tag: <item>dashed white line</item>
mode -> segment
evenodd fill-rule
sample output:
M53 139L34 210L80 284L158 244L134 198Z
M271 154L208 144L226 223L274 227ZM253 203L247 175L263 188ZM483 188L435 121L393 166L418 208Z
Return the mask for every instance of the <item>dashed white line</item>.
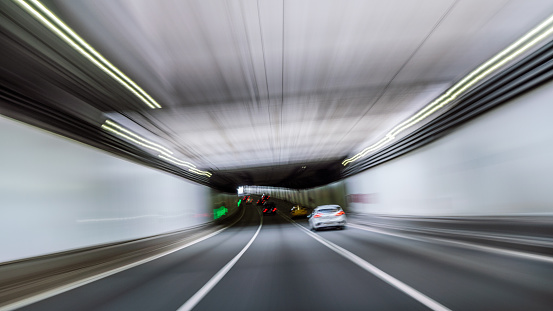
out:
M363 269L371 273L382 280L398 289L426 306L432 310L439 311L449 311L451 310L406 284L391 276L358 256L335 244L310 231L304 227L298 224L285 215L280 214L286 219L293 224L298 227L310 236L319 242L335 252L349 260Z
M220 270L199 290L180 307L177 311L186 311L191 310L208 294L231 269L252 244L258 235L262 227L263 222L263 218L260 214L261 218L260 223L258 228L254 235L243 249L229 262Z

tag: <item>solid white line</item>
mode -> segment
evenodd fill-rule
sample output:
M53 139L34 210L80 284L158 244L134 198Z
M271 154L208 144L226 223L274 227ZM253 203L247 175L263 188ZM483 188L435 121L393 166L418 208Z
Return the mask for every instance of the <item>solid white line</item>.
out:
M404 234L387 232L381 229L371 228L355 224L349 224L349 226L361 230L408 239L430 243L428 242L436 242L447 245L447 244L451 245L452 244L461 247L483 251L501 255L513 256L525 259L540 261L549 263L553 263L553 257L519 251L505 249L481 245L473 243L457 241L445 238L423 237L414 237Z
M451 310L432 299L411 287L388 274L374 266L358 256L310 231L284 215L280 214L287 220L301 229L313 238L330 249L354 263L363 269L369 272L413 298L433 310L438 311L449 311Z
M15 302L4 306L0 307L0 311L5 311L17 309L68 291L90 283L112 275L137 266L154 260L191 246L214 236L229 228L235 224L243 217L245 208L243 210L242 215L234 222L228 226L220 229L210 234L188 243L175 249L170 250L121 267L117 268L77 281L58 287L36 295Z
M246 246L229 262L220 270L199 290L180 307L177 311L187 311L191 310L213 289L219 282L230 270L247 250L254 241L258 235L261 229L263 222L263 218L260 214L261 217L259 226L257 230Z

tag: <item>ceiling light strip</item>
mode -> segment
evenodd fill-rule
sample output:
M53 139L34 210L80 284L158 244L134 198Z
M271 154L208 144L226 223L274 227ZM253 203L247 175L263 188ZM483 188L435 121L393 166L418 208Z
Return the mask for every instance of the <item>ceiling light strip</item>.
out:
M388 136L386 136L376 143L364 149L363 152L359 153L353 157L342 162L345 166L348 163L353 162L364 156L368 153L373 151L376 150L395 138ZM343 163L347 161L349 161L345 164Z
M140 93L145 97L157 108L161 108L161 106L147 93L139 86L106 59L91 46L85 41L61 20L50 11L50 10L37 0L31 0L32 3L52 20L60 27L64 30L75 40L83 46L86 50L99 59L102 63L108 67L121 77L124 80L131 85Z
M173 153L166 148L160 145L150 141L110 120L106 120L106 121L101 127L105 130L124 138L138 145L155 151L158 153L158 157L179 166L182 166L188 168L188 171L200 175L211 177L212 173L206 171L202 171L196 168L194 164L179 159L171 155Z
M142 141L145 143L149 144L158 148L169 154L173 154L173 152L163 146L160 145L150 141L140 136L129 130L110 120L106 120L105 123L107 125L115 128L127 134L132 136L137 139Z
M414 115L393 128L385 137L374 144L364 149L360 152L352 157L347 159L342 162L344 166L350 163L358 160L396 138L396 136L408 128L425 119L432 114L446 105L450 103L467 90L474 85L490 75L491 73L523 53L553 33L553 15L518 40L503 50L495 56L474 70L461 80L448 89L445 93L433 101Z
M136 144L149 149L156 151L160 153L165 153L164 151L160 149L145 142L144 141L146 140L140 140L136 139L130 135L128 135L120 131L109 126L110 125L103 124L101 127L106 130L124 138ZM137 135L132 135L135 136Z
M181 164L182 161L176 159L177 161L176 162L174 157L167 157L167 155L160 154L159 157L167 161L177 165L179 166L183 166L188 167L188 171L192 172L199 175L203 175L211 178L212 174L206 171L202 171L197 169L193 167L189 167L188 165Z
M213 175L209 172L203 171L196 169L189 169L189 171L199 175L203 175L207 177L211 177Z
M31 0L38 8L58 25L64 29L70 36L65 33L55 25L47 18L30 5L25 0L13 0L19 5L44 25L67 43L74 49L130 91L151 108L161 108L161 106L154 100L148 94L97 52L58 18L39 2L35 0ZM84 46L82 46L73 41L76 40ZM98 58L97 60L94 56Z
M168 157L168 156L164 154L160 154L159 157L172 163L180 166L184 166L190 168L195 168L188 165L182 163L176 159L172 157Z
M193 164L185 161L179 160L181 159L176 158L173 156L163 153L162 155L167 158L167 159L172 161L179 165L184 166L191 168L195 168L197 167Z

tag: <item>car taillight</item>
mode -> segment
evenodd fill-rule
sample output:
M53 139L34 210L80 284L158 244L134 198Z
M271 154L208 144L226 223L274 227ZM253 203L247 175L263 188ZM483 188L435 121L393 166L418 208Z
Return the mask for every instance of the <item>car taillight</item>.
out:
M273 212L276 211L276 207L275 209L274 207Z
M341 211L335 214L335 216L338 216L343 215L346 213L343 211Z
M316 214L312 217L316 218L321 217L321 214Z
M266 209L265 208L263 212L266 212L268 210Z

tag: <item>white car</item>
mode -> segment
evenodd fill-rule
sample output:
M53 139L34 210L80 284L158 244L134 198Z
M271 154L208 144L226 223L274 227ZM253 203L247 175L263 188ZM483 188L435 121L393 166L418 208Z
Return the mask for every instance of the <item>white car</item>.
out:
M315 208L312 213L309 217L309 222L311 230L317 230L320 228L334 227L344 229L346 224L346 217L345 213L339 205L323 205Z

